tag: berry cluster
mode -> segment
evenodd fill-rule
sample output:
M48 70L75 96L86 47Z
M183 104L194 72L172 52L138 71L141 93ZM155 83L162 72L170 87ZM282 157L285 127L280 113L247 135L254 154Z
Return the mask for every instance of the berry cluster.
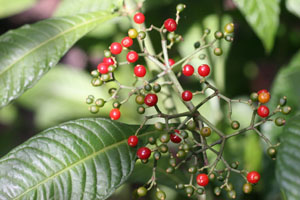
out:
M276 159L276 148L279 144L273 145L258 128L267 121L274 121L276 125L281 126L285 124L285 119L281 117L271 118L278 113L288 114L292 109L286 105L287 97L281 98L277 107L271 112L265 104L269 102L271 96L268 90L261 90L250 95L250 99L230 99L224 95L208 81L212 69L206 62L196 68L189 63L193 59L202 59L207 55L199 53L206 48L212 48L216 56L222 56L222 49L215 46L217 40L224 39L229 42L233 41L234 24L229 22L224 28L224 32L216 31L214 35L215 39L206 44L205 39L210 33L210 29L205 29L202 38L194 44L195 50L191 55L181 59L176 62L168 56L168 51L176 43L182 41L182 36L175 33L178 27L179 15L186 6L180 3L177 7L176 19L169 18L165 20L160 28L152 25L148 28L144 28L145 16L139 12L133 16L133 22L140 26L140 31L134 28L128 29L128 35L123 38L121 42L113 42L108 49L104 51L104 58L95 71L91 71L93 86L97 87L112 81L118 84L118 88L110 88L108 92L112 96L106 100L101 98L95 99L91 94L86 100L86 104L91 104L89 108L90 112L95 113L108 102L112 101L112 109L109 116L113 120L118 120L121 116L120 108L134 95L137 106L137 113L145 114L146 109L156 113L144 115L144 120L138 130L128 138L128 145L136 151L137 158L146 164L153 154L153 174L147 183L136 190L136 195L142 197L155 186L157 199L163 200L167 196L157 185L156 167L160 159L168 159L169 165L166 169L166 173L173 173L177 170L185 170L190 176L190 182L179 184L175 187L180 190L184 189L188 197L195 195L201 195L205 193L205 187L216 178L221 182L220 186L214 188L215 195L220 195L223 188L227 191L230 198L236 198L236 193L228 179L232 173L238 173L246 180L243 189L244 193L251 193L252 185L258 183L260 176L258 172L254 171L249 172L244 169L238 169L239 162L228 163L223 156L224 149L227 139L247 132L251 130L258 134L268 145L267 153L272 159ZM233 131L229 133L224 133L201 114L198 109L215 97L228 103L228 121ZM249 105L253 111L249 126L241 127L238 121L232 119L231 103L241 103ZM160 108L160 101L164 101L169 98L172 88L185 106L187 111L181 113L173 112L163 113ZM135 63L133 70L136 81L130 86L121 84L116 78L114 73L120 66L127 65ZM139 135L144 125L151 119L156 119L155 128L162 133L159 137L152 136L148 138L148 144L144 146L139 145ZM162 51L157 54L152 53L146 48L145 40L149 39L147 33L157 31L161 36ZM183 90L178 78L179 76L194 77L198 80L202 90L198 91ZM153 70L147 65L141 64L140 56L146 58L148 62L155 65L160 70L155 77L147 79L146 73ZM117 55L126 52L126 62L118 62ZM118 95L120 90L129 90L128 96L123 99ZM136 39L141 48L141 52L129 49L133 47ZM201 95L205 98L199 102L193 101L194 95ZM213 134L220 138L213 142L207 139ZM208 157L207 151L211 151L215 156L212 162ZM219 167L217 163L223 163L223 167ZM208 96L207 89L213 92ZM219 146L218 151L213 147Z

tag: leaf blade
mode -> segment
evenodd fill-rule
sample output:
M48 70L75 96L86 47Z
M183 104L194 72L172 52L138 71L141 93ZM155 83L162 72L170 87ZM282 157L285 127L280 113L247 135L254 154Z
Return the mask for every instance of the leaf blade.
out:
M119 186L126 180L132 171L135 163L136 153L134 148L130 148L127 144L127 137L136 131L138 126L122 124L101 118L96 119L92 118L88 118L68 122L40 133L13 150L0 160L0 199L71 199L105 199ZM148 136L157 133L152 129L146 128L147 132L139 136L141 140L140 146L146 140Z
M280 8L278 0L273 0L263 1L255 0L251 1L245 0L234 0L234 1L254 31L262 42L267 52L271 51L273 47L277 29L279 25L279 18Z

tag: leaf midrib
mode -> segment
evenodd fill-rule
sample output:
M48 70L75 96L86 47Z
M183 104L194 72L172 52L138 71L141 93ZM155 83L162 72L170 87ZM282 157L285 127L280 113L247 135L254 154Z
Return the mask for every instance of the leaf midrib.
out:
M27 190L12 199L16 200L23 196L27 193L35 189L41 185L52 179L57 176L58 176L63 173L80 164L87 160L92 159L92 158L97 156L103 152L116 146L118 146L122 144L127 142L127 139L124 139L120 141L109 146L103 148L98 151L95 152L76 162L72 164L67 167L60 170L39 183L27 189ZM158 132L154 130L146 133L142 135L138 136L140 138L151 134L156 132Z
M73 31L73 30L86 25L94 22L100 20L102 20L102 18L97 17L97 18L87 22L75 26L70 29L66 30L62 32L61 32L53 37L41 43L26 53L22 56L20 57L11 64L6 67L1 73L0 71L0 77L3 74L17 63L23 59L28 55L32 53L37 50L43 46L60 37L68 33ZM111 15L110 17L107 18L111 18L115 15Z

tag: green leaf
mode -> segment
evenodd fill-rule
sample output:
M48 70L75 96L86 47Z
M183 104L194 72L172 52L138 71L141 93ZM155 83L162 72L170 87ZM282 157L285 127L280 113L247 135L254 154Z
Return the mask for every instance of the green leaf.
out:
M283 134L281 138L281 144L278 151L276 170L276 177L279 184L283 190L287 198L286 199L292 200L296 200L300 199L300 167L299 169L300 163L299 145L300 143L300 116L298 115L289 121L284 129Z
M287 95L287 104L292 107L292 111L290 115L283 115L281 116L287 119L291 116L295 115L295 114L300 108L299 101L300 103L300 89L299 85L300 69L300 51L298 51L287 66L282 68L277 75L273 83L271 91L272 96L268 106L273 109L277 106L280 98ZM283 127L279 127L272 123L267 123L263 125L263 132L270 138L275 142L281 133L282 135Z
M132 148L127 145L127 138L134 133L139 126L135 125L128 125L102 118L87 118L68 122L44 131L33 137L23 144L15 148L0 160L0 199L70 199L74 200L79 199L104 199L111 195L128 177L131 173L135 164L137 148ZM148 127L144 127L143 134L139 135L139 145L143 145L150 135L160 133Z
M114 8L118 8L117 9L121 7L123 3L123 0L75 0L77 1L71 0L62 0L59 6L54 15L57 16L61 16L72 15L80 13L85 13L98 11L103 10L109 11Z
M286 6L287 10L288 10L292 13L299 17L300 17L300 4L298 0L286 0Z
M33 25L26 25L16 30L10 31L0 37L0 108L6 105L11 101L17 98L25 91L33 86L51 67L55 66L58 61L75 42L98 25L110 19L114 16L106 12L97 12L95 13L83 14L71 17L67 17L50 19L39 22Z
M280 1L276 0L234 0L234 1L254 31L262 42L267 52L271 51L273 47L276 34L279 23L280 6L279 5Z
M10 1L4 0L0 0L0 18L2 18L10 16L16 14L29 8L34 5L37 1L35 0L16 0Z

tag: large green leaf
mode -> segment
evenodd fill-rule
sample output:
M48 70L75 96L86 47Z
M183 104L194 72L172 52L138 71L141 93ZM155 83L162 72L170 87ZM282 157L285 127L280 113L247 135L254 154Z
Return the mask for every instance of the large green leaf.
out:
M300 4L299 0L286 0L286 8L292 13L299 17L300 17Z
M4 106L21 95L26 90L34 85L51 67L55 66L58 61L75 42L98 25L110 19L114 16L106 12L97 12L93 13L83 14L71 17L56 18L42 21L32 25L26 25L16 30L10 31L0 37L0 108Z
M279 16L280 12L279 1L277 0L234 0L238 7L245 17L247 21L253 29L262 42L267 52L271 51L273 47L275 37L279 23Z
M281 144L278 155L277 159L276 172L276 177L288 200L296 200L300 199L300 189L299 191L300 185L300 156L299 152L300 146L299 147L300 141L300 116L298 115L290 120L286 126L284 130L283 134L281 138Z
M115 8L119 8L122 6L123 0L75 0L77 1L71 0L62 0L58 8L55 13L55 16L63 16L76 14L81 13L85 13L98 11L103 10L109 10Z
M137 148L132 148L127 145L127 138L135 132L138 126L119 123L102 118L87 118L68 122L47 130L33 137L23 144L14 149L0 160L0 199L70 199L74 200L79 199L106 199L118 187L126 180L132 171L136 160L136 152ZM158 133L151 128L145 127L143 134L139 135L140 140L139 145L146 141L150 135Z
M283 117L288 118L296 113L296 111L300 109L300 104L299 106L300 98L300 89L299 85L300 69L300 50L294 56L288 65L280 70L274 81L272 86L271 93L272 97L270 101L269 106L273 110L278 104L279 99L284 96L287 96L287 101L288 105L292 107L292 111L289 116L283 115ZM263 125L263 129L264 133L268 135L268 137L272 139L273 142L275 142L280 134L281 134L284 128L276 126L274 123L267 123Z
M0 18L7 17L18 13L29 8L37 2L37 0L16 0L10 1L4 0L0 0Z

